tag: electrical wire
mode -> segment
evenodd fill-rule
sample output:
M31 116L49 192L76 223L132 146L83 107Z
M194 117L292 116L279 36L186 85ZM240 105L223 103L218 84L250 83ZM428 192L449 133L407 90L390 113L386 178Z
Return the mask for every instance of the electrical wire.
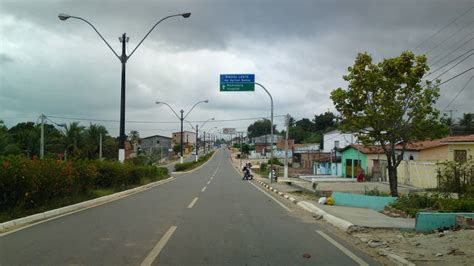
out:
M433 66L437 64L447 57L460 49L471 41L474 40L474 37L471 37L470 39L466 41L456 48L450 52L434 62L435 63L433 63L429 65ZM432 58L432 60L433 60L441 55L441 54L438 55ZM448 48L448 49L452 47L453 45L452 46ZM463 41L464 39L460 40Z
M474 76L471 76L471 77L466 83L457 93L449 103L442 111L443 112L453 103L460 94L468 85L472 80L474 77Z
M449 81L453 80L458 77L474 69L474 67L472 67L454 76L447 80L446 80L439 84L440 86L444 84L449 82Z
M413 50L417 49L418 48L426 42L430 40L436 36L438 34L455 22L460 18L467 14L468 13L472 10L474 9L474 6L473 6L466 11L447 24L430 36L426 39L419 43Z
M425 76L423 77L425 78L433 74L442 69L453 62L454 62L468 53L474 51L474 49L470 49L454 59L450 61L444 65L431 72L430 72Z
M435 47L430 48L429 50L424 53L427 54L428 54L433 51L439 47L447 41L449 40L460 32L469 26L474 23L474 21L471 21L467 23L467 24L460 28L442 41L434 46Z
M454 65L448 69L443 72L433 79L430 81L433 81L437 79L446 73L454 68L460 64L464 61L468 59L469 57L473 55L474 54L471 54L460 61L458 62Z

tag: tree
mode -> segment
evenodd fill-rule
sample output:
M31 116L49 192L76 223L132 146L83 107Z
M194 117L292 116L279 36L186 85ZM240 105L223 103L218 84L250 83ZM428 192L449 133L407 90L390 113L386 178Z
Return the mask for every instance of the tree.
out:
M261 119L263 120L258 120L252 124L248 127L248 136L251 138L257 137L270 134L271 132L271 121L267 119ZM273 130L274 134L278 134L278 132L276 129L276 125L273 125Z
M333 129L335 129L337 124L336 123L336 117L333 113L329 111L319 115L315 115L314 120L313 119L315 126L315 130L321 131L325 131Z
M35 156L39 156L40 142L40 128L32 122L21 122L14 126L9 129L8 132L12 139L14 144L29 157Z
M462 132L465 134L473 134L474 132L474 113L464 113L462 118L459 120L459 124L462 128Z
M105 138L108 137L108 132L107 130L104 126L91 123L89 126L89 128L85 129L84 134L84 142L83 153L90 159L95 159L99 157L100 136L102 135L102 143L106 142L105 141Z
M79 157L81 153L81 150L84 146L85 134L85 129L82 125L81 127L78 122L73 122L68 125L66 125L65 130L65 143L66 149L68 156L70 156Z
M331 98L342 119L340 127L345 130L359 133L359 139L365 145L380 145L387 158L391 196L398 196L397 183L397 167L400 163L407 146L411 142L439 137L447 133L447 128L440 120L439 111L433 107L439 97L439 80L435 83L427 81L425 85L421 85L423 76L429 69L426 56L415 56L412 52L406 51L398 57L386 59L377 64L373 64L371 56L366 53L359 53L353 66L348 68L349 73L343 77L349 84L347 89L339 88L331 92ZM396 144L401 145L400 154L396 154Z
M21 154L22 152L20 148L15 144L13 142L12 138L9 133L7 128L4 124L2 120L0 120L0 155Z

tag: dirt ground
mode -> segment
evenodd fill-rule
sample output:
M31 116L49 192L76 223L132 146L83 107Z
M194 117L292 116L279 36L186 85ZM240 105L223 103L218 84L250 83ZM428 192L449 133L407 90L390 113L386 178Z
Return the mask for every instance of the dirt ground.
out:
M357 244L370 249L375 249L380 256L387 256L387 254L392 253L418 265L474 265L474 230L446 231L426 234L413 232L406 232L398 230L376 229L363 229L350 234L359 240Z

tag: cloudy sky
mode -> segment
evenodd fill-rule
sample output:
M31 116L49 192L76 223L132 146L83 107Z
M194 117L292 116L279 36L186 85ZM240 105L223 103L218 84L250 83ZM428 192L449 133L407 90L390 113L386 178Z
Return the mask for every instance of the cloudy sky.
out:
M157 101L168 102L178 113L181 108L187 112L196 101L209 99L209 104L199 104L187 118L195 125L214 116L216 122L206 124L206 129L230 127L243 131L253 121L240 119L269 117L270 98L258 87L255 92L219 92L219 73L255 73L256 81L266 86L273 96L275 108L275 122L280 129L283 124L282 115L288 113L296 118L310 117L334 108L329 95L334 88L347 86L341 79L359 52L368 51L376 61L399 55L403 50L413 50L416 54L426 53L434 71L460 55L460 58L430 77L435 77L463 59L465 60L439 78L446 80L473 66L474 30L474 12L472 0L266 0L259 1L235 0L150 0L146 1L0 0L0 118L10 127L21 121L36 121L41 112L48 115L52 121L59 123L78 121L87 126L90 122L104 124L113 136L118 135L119 127L120 87L121 63L89 25L77 19L58 21L57 13L65 13L83 18L91 22L117 52L122 52L118 38L124 32L130 37L126 53L131 52L153 24L165 16L185 12L193 12L190 18L175 17L160 23L128 61L126 88L126 133L135 128L143 136L158 134L166 135L179 130L179 122L167 106L153 104ZM459 116L466 112L474 112L474 80L468 84L474 73L470 71L443 85L438 108L458 110L452 115Z

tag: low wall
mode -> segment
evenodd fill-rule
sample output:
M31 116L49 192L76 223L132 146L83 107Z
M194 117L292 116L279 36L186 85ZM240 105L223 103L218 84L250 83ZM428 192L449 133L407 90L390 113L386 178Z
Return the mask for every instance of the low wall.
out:
M372 209L378 211L382 211L385 207L387 205L393 202L398 198L392 197L372 196L356 194L336 192L332 193L332 198L334 199L335 205L344 206L367 208Z
M427 232L435 230L439 228L446 227L450 227L456 225L456 215L462 215L462 216L474 218L474 213L441 213L423 212L419 212L416 216L415 230L418 232Z

